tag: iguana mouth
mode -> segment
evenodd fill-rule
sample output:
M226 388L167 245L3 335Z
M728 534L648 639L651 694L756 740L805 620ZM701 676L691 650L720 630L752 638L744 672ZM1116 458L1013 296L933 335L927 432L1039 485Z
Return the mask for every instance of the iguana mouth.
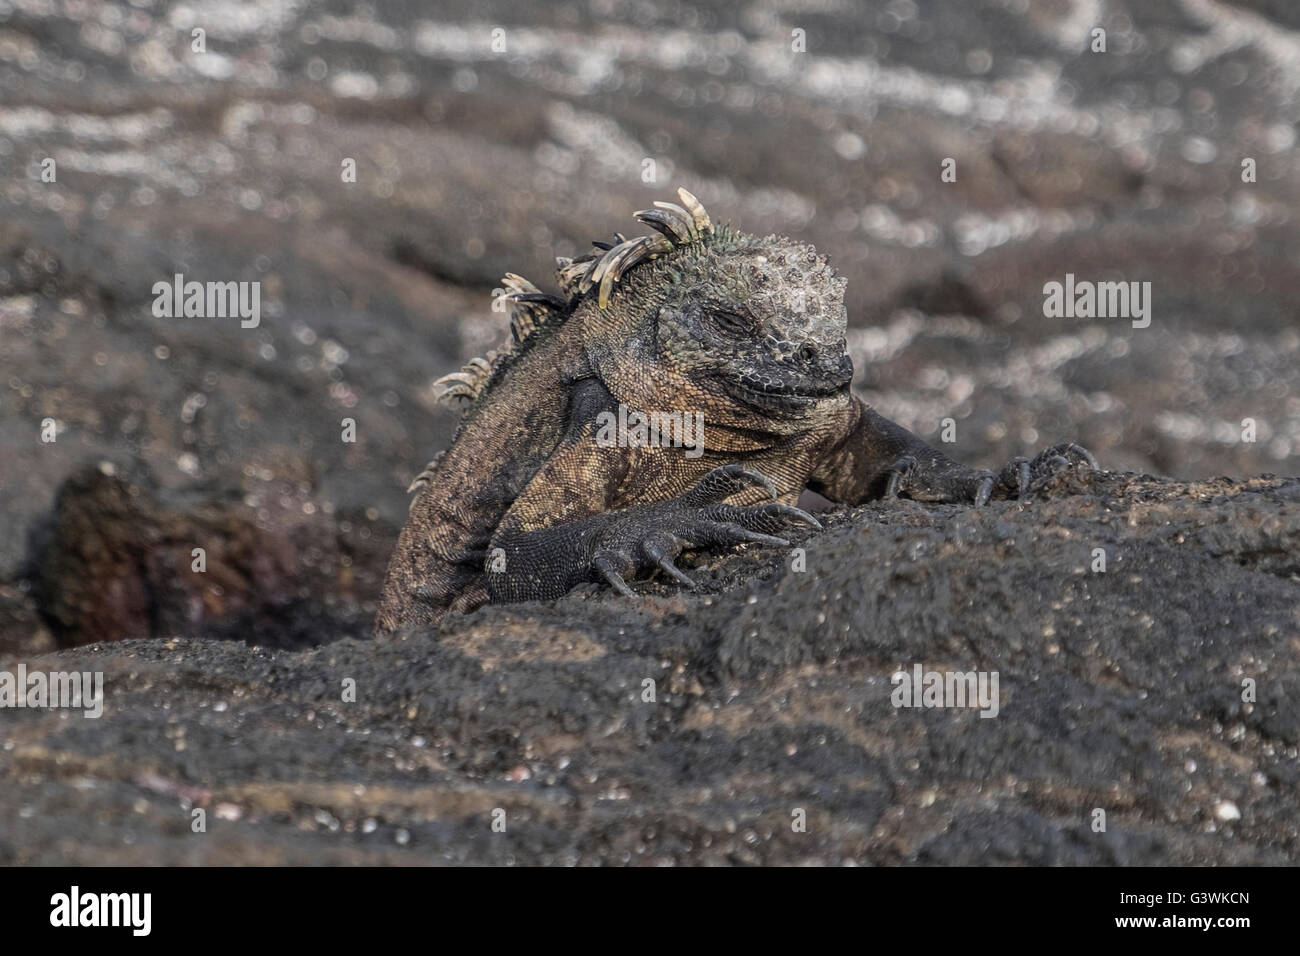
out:
M825 399L847 392L849 385L847 381L840 383L830 382L823 384L803 383L778 389L762 388L734 379L723 379L723 385L728 394L743 404L765 410L780 409L795 410L806 409Z

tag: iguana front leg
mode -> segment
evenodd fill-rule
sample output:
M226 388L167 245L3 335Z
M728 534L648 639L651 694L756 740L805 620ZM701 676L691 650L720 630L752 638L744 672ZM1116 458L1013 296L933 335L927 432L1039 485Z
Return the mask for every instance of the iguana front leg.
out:
M902 496L930 502L969 502L981 507L991 496L1022 497L1035 482L1081 461L1097 469L1096 459L1085 448L1073 443L1056 444L1032 458L1015 457L998 472L974 469L956 462L906 429L885 418L856 400L843 438L815 468L808 486L833 501L856 505L869 500Z
M625 579L657 568L692 589L696 584L672 562L687 548L727 548L747 542L789 547L777 533L798 522L820 529L821 524L806 511L774 501L752 505L729 505L727 498L759 486L776 498L778 493L766 476L735 463L708 471L693 487L677 497L606 512L595 499L582 502L582 487L590 489L617 475L592 475L590 450L569 444L560 448L552 465L571 476L574 462L586 462L590 484L558 484L544 472L512 509L492 540L487 567L488 592L494 602L550 599L563 595L578 584L603 578L624 595L635 596ZM541 514L555 514L556 522L538 527L537 520Z

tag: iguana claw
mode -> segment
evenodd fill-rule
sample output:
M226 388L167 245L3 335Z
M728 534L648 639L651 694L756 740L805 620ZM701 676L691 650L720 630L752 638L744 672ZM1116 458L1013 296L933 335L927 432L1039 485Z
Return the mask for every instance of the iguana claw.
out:
M621 515L601 536L590 567L620 593L631 597L634 593L625 580L639 572L659 570L693 590L698 584L672 562L685 549L730 547L749 543L789 548L790 540L775 533L795 523L821 529L820 521L806 511L774 501L755 505L728 505L726 499L750 487L762 487L775 498L778 494L775 485L762 473L735 463L710 470L693 488L677 498L632 509Z

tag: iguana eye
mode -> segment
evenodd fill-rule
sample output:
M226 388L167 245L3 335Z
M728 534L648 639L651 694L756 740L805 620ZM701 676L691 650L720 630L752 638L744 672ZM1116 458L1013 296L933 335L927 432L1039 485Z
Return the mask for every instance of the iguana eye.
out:
M749 324L743 316L735 312L727 310L711 310L710 315L717 326L727 334L735 336L745 335L749 333Z

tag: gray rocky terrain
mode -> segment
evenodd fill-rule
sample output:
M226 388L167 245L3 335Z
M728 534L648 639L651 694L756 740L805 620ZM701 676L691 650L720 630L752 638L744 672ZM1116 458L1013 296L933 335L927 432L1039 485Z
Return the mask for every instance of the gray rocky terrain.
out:
M105 716L0 709L0 863L438 862L1289 863L1297 858L1299 588L1300 360L1300 13L1283 0L894 0L890 2L292 3L0 3L0 664L105 672ZM432 381L506 337L491 294L506 270L551 288L552 258L636 225L630 215L683 184L719 219L812 240L848 279L855 389L887 415L937 443L944 418L957 423L953 457L988 468L1061 439L1085 443L1108 471L1062 474L1027 501L974 510L895 501L826 515L827 533L804 539L806 570L764 549L697 558L697 596L649 582L635 605L595 588L551 604L487 608L382 646L366 639L382 572L407 508L407 483L451 438L457 416L433 402ZM1000 672L1000 714L892 707L890 674L912 666ZM153 285L179 273L200 281L260 281L261 322L155 316ZM1066 277L1152 283L1151 319L1045 317L1043 285ZM207 834L190 831L192 809L207 810Z

